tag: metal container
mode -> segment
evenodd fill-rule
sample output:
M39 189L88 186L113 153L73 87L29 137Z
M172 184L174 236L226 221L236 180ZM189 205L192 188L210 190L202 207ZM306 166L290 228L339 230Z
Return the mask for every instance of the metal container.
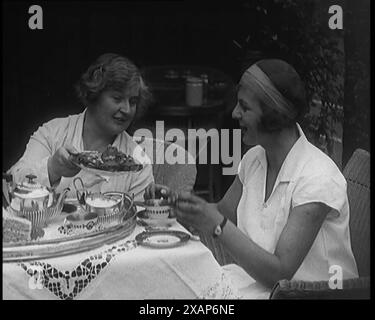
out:
M194 107L203 105L203 82L201 78L193 77L188 77L186 80L186 105Z
M33 180L38 177L30 174L25 177L28 179L20 184L15 184L13 188L9 190L10 200L10 209L18 216L25 217L30 220L33 217L38 216L39 218L31 220L38 220L42 224L54 216L60 213L67 193L71 189L66 188L60 195L56 194L54 190L41 185Z
M31 238L35 239L43 235L42 228L46 227L49 221L61 213L63 205L63 202L69 189L69 188L64 189L62 193L58 195L55 191L41 185L34 181L37 177L30 174L25 177L29 180L23 182L20 184L13 184L14 186L9 190L10 200L10 204L9 206L10 212L19 217L23 217L30 221L32 225Z
M85 189L82 178L78 177L73 180L74 186L76 189L78 203L83 210L88 213L94 213L98 215L98 224L108 226L108 225L121 223L128 215L132 210L134 206L133 201L133 197L121 192L90 193Z
M103 216L107 216L120 213L123 208L123 200L124 198L122 194L116 194L116 196L106 194L98 193L90 193L85 198L85 204L81 204L81 207L87 212L92 212L97 213L99 217Z
M208 75L206 74L201 74L201 77L203 85L203 104L207 104L208 100L209 81Z
M11 204L12 209L20 211L40 210L44 210L52 205L54 195L52 191L48 190L47 187L41 185L33 180L37 178L35 175L30 174L26 176L26 180L21 183L15 186L11 193Z

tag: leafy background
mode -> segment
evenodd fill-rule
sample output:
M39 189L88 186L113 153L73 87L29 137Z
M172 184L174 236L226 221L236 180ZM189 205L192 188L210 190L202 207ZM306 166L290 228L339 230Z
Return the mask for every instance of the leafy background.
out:
M369 23L370 2L366 0L359 1L283 0L254 0L243 2L243 7L247 17L247 23L243 33L235 43L240 50L239 59L243 61L242 70L246 69L250 64L261 58L272 57L278 57L287 61L295 67L305 82L310 109L302 125L306 130L311 141L332 157L334 143L341 140L343 144L342 158L334 160L340 165L344 165L354 150L358 147L369 150L370 113L369 40L370 36ZM344 30L331 30L328 26L328 8L332 5L339 5L343 8L344 16ZM342 130L336 131L343 126Z
M370 0L248 0L236 3L170 2L42 2L44 27L42 31L32 31L27 27L29 2L7 1L2 2L3 10L3 139L3 168L6 169L22 155L30 135L43 123L53 118L79 112L83 109L76 98L73 87L79 76L98 55L107 52L116 52L124 54L141 66L169 64L198 64L220 69L237 81L246 66L257 59L264 57L280 57L293 64L306 82L312 111L304 125L311 129L311 139L328 153L332 152L332 135L338 127L335 123L343 122L343 164L357 147L369 150L370 114L369 74L370 26ZM344 30L329 30L328 25L328 7L333 4L342 5L344 12ZM228 118L228 128L239 126Z

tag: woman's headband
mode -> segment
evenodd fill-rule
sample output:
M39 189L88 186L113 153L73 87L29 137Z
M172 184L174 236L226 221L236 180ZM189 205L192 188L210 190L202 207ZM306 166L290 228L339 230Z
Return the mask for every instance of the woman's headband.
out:
M248 85L249 87L254 88L267 104L270 107L276 110L290 118L294 119L297 113L292 103L282 95L269 78L257 65L253 64L251 67L246 70L242 77L240 82Z

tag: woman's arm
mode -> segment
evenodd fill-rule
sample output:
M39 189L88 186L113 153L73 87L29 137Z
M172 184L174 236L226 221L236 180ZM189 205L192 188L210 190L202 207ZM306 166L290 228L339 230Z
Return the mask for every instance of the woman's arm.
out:
M40 183L44 185L53 186L59 183L61 177L70 177L75 175L81 170L71 162L70 155L78 152L72 147L68 146L64 146L57 148L56 143L57 139L60 138L57 134L59 127L58 119L55 119L41 126L31 137L21 158L9 171L13 175L16 182L20 182L24 180L26 175L31 173L36 175Z
M233 223L228 222L222 234L219 238L221 242L231 253L236 260L247 272L253 278L266 286L271 287L278 281L284 279L291 279L303 261L310 249L330 209L326 205L319 203L310 203L296 207L291 211L286 225L281 234L274 254L270 253L259 246L238 229Z
M18 183L23 181L26 175L30 173L35 174L38 178L39 182L45 185L49 185L48 166L48 160L52 153L48 139L48 133L46 132L46 128L41 127L31 136L24 153L20 159L8 170L13 176L14 180Z
M237 208L242 195L242 184L237 174L232 184L224 196L216 205L217 208L220 213L226 217L235 224L236 224L237 220Z
M290 213L287 223L280 236L275 252L272 254L259 246L239 229L236 226L233 222L228 221L219 239L237 262L253 278L266 286L271 287L278 281L282 279L291 279L301 264L311 247L322 224L330 210L329 206L319 203L308 203L294 208ZM217 207L213 207L202 199L193 195L186 194L180 195L177 207L178 216L181 221L211 235L216 226L221 222L225 213L221 214Z

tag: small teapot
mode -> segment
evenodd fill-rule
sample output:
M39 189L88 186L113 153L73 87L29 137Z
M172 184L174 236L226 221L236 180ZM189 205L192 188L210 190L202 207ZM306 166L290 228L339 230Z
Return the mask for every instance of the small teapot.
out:
M16 185L11 192L11 202L10 204L12 208L19 211L29 210L43 210L51 206L53 201L54 193L49 190L45 187L33 180L37 178L34 174L30 174L26 176L26 180L21 183Z
M45 222L50 218L60 213L62 209L63 203L67 193L71 189L66 188L58 197L53 189L43 186L34 180L38 177L32 174L27 174L25 180L20 184L11 184L9 189L10 203L10 208L15 212L17 216L23 216L30 220L38 220L38 222Z

